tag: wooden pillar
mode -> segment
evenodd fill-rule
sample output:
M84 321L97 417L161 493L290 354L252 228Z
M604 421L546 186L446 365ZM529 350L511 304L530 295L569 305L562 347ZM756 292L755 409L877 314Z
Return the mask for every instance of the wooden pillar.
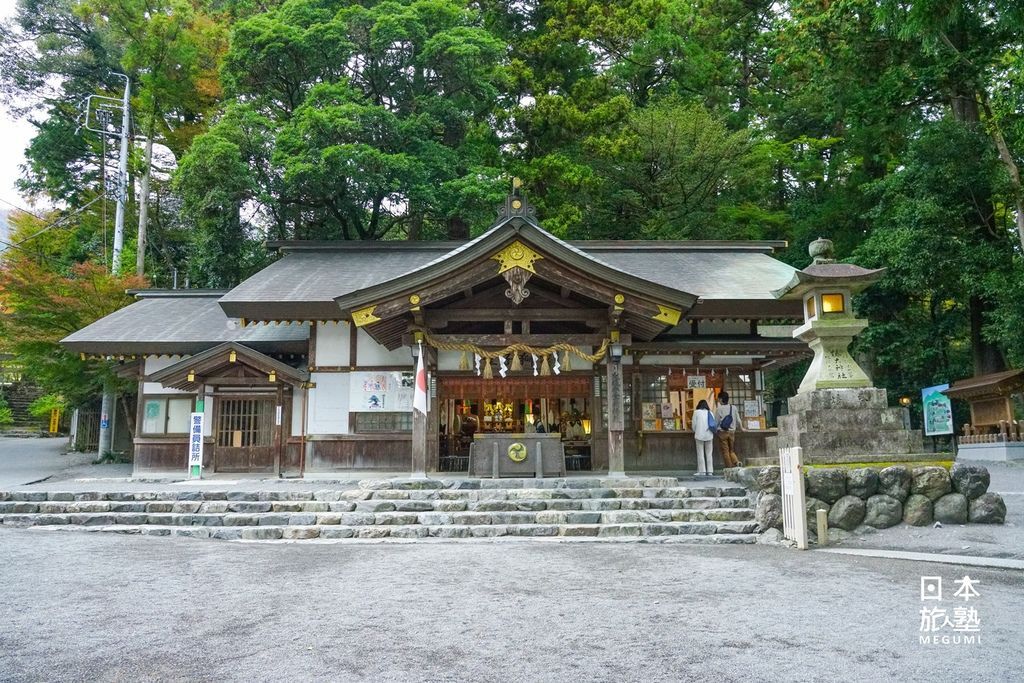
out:
M417 410L413 410L412 429L412 439L411 448L412 452L411 463L411 475L414 477L426 477L427 443L427 416Z
M279 383L276 390L275 422L274 427L274 472L276 477L281 478L281 462L285 439L284 411L284 387Z
M423 350L426 354L425 360L427 371L428 409L426 425L426 443L425 468L426 472L437 472L439 468L439 434L441 401L439 397L440 391L439 387L436 396L431 393L432 379L437 383L436 377L438 373L438 361L436 352L431 348L425 346Z
M431 400L429 392L430 375L427 371L427 403L428 409L426 414L413 408L412 415L411 469L411 477L426 477L429 432L428 427L428 416L431 411Z
M608 444L608 458L609 476L616 477L625 476L624 459L624 401L623 374L621 358L614 358L609 354L607 362L607 368Z

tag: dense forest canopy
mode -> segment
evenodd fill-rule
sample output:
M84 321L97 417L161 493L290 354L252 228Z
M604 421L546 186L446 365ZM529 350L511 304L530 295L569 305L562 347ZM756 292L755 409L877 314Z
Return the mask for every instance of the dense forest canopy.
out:
M1018 169L1024 158L1024 10L1017 0L478 0L263 0L19 0L16 16L0 28L3 101L9 109L31 116L36 126L21 187L26 197L48 200L64 224L5 253L0 288L6 290L8 343L28 353L60 353L28 344L16 302L35 300L19 290L28 264L61 279L89 278L91 291L107 291L87 264L106 265L112 202L96 201L115 167L114 146L78 126L79 102L89 94L119 95L119 71L133 80L133 131L126 259L112 286L133 272L134 228L146 207L145 276L153 286L169 286L175 273L195 286L229 287L267 263L266 239L466 239L486 227L512 176L520 177L546 228L565 238L786 239L792 247L780 256L801 267L807 263L806 245L819 235L834 239L840 258L890 269L886 278L857 303L873 324L857 344L877 383L899 392L1024 362L1024 198ZM36 217L14 219L14 240L40 227Z

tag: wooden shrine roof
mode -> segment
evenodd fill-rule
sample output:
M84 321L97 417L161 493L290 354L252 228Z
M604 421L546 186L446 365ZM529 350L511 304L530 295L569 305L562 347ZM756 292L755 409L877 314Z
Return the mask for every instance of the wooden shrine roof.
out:
M283 254L282 258L248 279L222 297L221 304L229 315L242 318L270 320L306 319L337 319L341 313L336 300L414 273L433 263L452 257L469 243L437 242L396 242L350 243L276 243ZM773 291L785 287L794 276L796 269L770 256L770 250L785 243L765 242L647 242L573 241L563 243L581 255L624 274L676 292L681 295L689 294L704 300L754 300L773 307Z
M235 341L255 349L306 353L309 324L291 323L242 327L226 315L218 302L225 292L220 290L141 290L136 292L137 301L64 338L61 343L72 351L90 354L194 354L225 342Z

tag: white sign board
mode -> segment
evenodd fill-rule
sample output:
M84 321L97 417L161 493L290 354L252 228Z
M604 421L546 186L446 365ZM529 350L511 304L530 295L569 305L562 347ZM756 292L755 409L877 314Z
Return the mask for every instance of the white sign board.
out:
M702 388L707 388L706 376L702 375L687 375L687 389Z
M189 451L188 468L190 476L197 477L201 475L202 464L203 460L203 446L204 412L192 412L190 416Z

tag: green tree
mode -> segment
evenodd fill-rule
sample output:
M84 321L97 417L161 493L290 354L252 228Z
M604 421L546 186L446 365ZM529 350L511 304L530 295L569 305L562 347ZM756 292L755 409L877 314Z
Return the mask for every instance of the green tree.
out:
M982 133L951 117L926 126L910 147L903 166L872 187L877 204L871 218L880 225L854 253L860 264L889 267L885 279L861 297L861 308L873 321L861 341L861 348L871 350L879 380L906 390L964 376L977 364L977 349L971 342L972 316L979 310L978 301L993 309L1003 285L1014 278L1005 256L1010 233L1003 230L1000 239L978 235L977 223L1007 222L1008 216L989 216L985 200L997 193L1003 172L997 156ZM988 318L981 323L989 341L998 343L997 328L984 326L992 321Z
M719 239L761 237L782 218L760 209L747 198L756 192L757 180L768 172L765 160L748 130L729 132L724 122L699 105L686 105L671 99L634 111L625 126L611 136L590 139L586 147L595 160L596 171L600 178L593 204L588 212L592 236L603 235L624 237L674 239ZM629 226L636 232L624 235L624 226Z

